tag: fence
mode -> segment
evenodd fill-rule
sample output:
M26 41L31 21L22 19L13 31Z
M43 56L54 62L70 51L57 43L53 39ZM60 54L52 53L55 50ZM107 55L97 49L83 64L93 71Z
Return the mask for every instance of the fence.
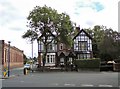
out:
M117 63L113 64L113 70L119 72L120 72L120 63Z

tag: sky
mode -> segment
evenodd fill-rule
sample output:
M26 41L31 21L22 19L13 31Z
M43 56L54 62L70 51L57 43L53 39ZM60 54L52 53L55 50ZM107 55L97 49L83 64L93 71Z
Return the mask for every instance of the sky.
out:
M47 5L47 6L57 10L60 13L64 12L68 14L70 16L71 20L77 24L78 27L79 25L81 29L84 28L93 28L93 26L98 25L103 25L108 27L106 28L111 28L114 30L118 31L118 4L119 0L0 0L0 40L5 40L6 43L8 43L8 41L11 41L11 45L16 47L24 51L24 53L27 57L31 57L32 53L32 48L31 43L27 40L22 38L22 36L29 28L25 25L27 25L27 19L26 19L29 14L30 10L31 12L35 6L41 6ZM38 42L34 41L33 48L33 56L35 56L35 58L38 54L37 47L37 43Z

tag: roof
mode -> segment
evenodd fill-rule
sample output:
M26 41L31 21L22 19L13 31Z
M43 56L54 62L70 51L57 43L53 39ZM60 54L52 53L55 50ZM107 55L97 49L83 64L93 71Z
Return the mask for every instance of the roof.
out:
M48 33L51 33L49 35L53 37L57 37L49 30L48 29ZM44 37L44 33L47 33L45 32L39 37Z
M61 57L67 56L71 57L75 57L75 53L73 52L62 52L57 55Z
M84 30L82 28L78 33L73 39L74 39L78 36L79 36L80 33L83 32L91 39L93 38Z

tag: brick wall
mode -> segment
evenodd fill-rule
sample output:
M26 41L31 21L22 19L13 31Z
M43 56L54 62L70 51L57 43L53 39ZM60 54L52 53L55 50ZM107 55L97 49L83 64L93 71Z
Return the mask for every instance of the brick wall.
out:
M23 51L19 49L14 46L10 46L10 68L24 67L23 66L23 61L24 63L23 55ZM8 49L9 45L5 43L4 44L4 49L2 53L4 58L3 57L3 61L4 65L2 66L6 67L7 67L8 62L7 64L8 58Z

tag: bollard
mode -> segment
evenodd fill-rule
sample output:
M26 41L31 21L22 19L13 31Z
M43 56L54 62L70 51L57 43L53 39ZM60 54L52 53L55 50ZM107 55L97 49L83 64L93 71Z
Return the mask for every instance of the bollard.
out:
M8 72L7 68L5 68L3 72L3 75L5 78Z
M27 76L27 68L24 68L23 72L25 76L26 74Z

